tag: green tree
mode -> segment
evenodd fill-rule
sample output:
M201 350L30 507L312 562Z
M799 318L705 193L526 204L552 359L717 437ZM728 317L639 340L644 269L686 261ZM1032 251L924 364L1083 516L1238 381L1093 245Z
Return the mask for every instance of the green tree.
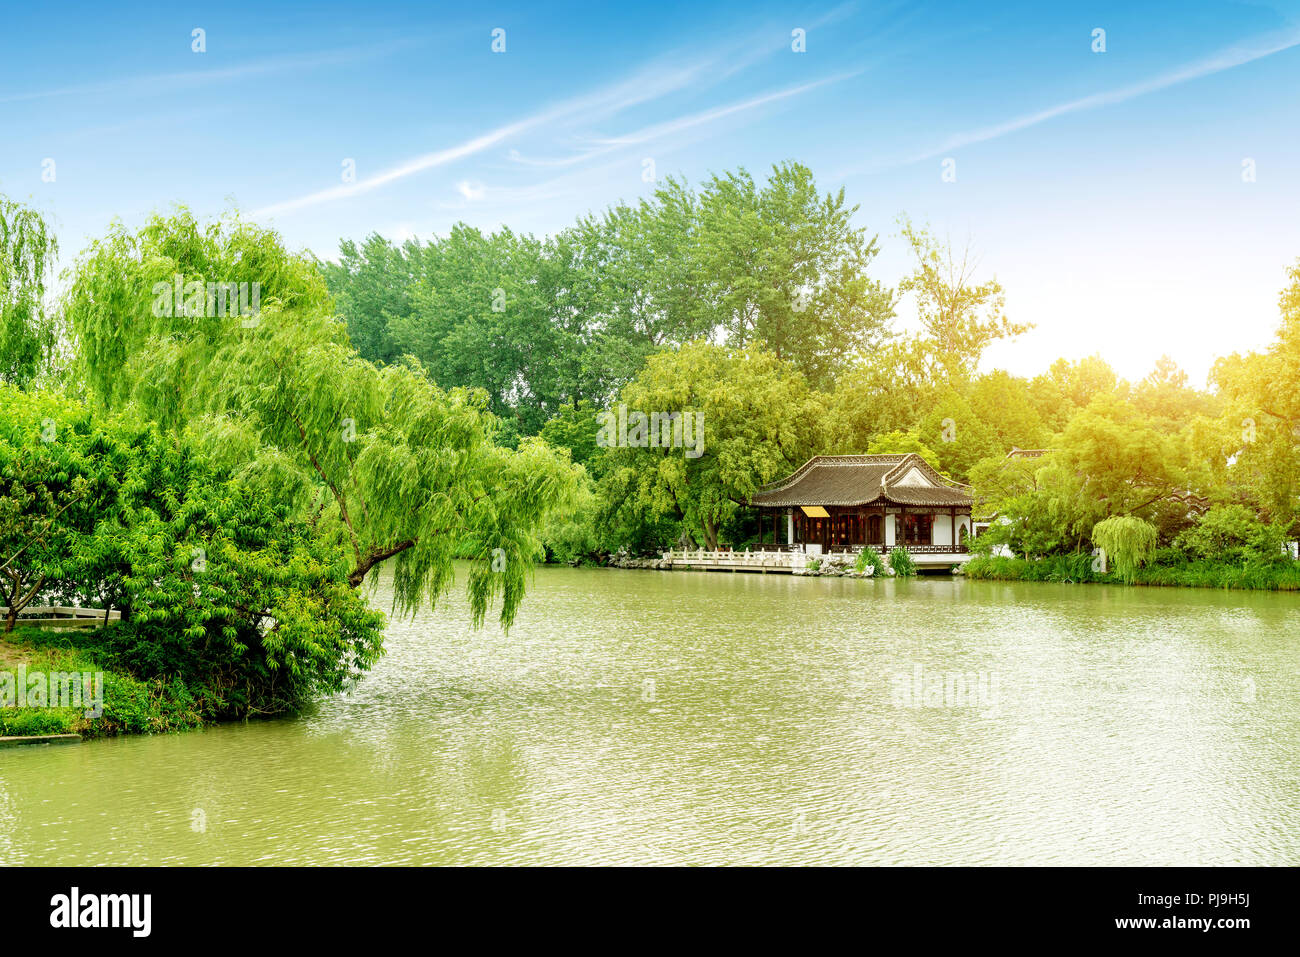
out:
M1126 583L1131 584L1139 567L1154 558L1158 535L1156 527L1132 515L1115 515L1097 523L1092 530L1092 541L1105 552L1109 560L1113 561L1116 571Z
M555 511L549 516L541 534L548 561L571 564L594 560L611 551L608 530L598 520L603 512L595 483L583 474L578 490L567 507Z
M1031 556L1083 550L1094 526L1112 516L1134 516L1156 526L1164 540L1170 540L1187 522L1187 505L1176 496L1187 489L1187 443L1184 436L1171 435L1149 423L1132 403L1109 392L1094 399L1088 408L1077 414L1057 439L1052 453L1038 458L984 461L971 471L982 513L998 518L987 534L987 544L1005 544Z
M1073 362L1063 358L1055 360L1046 373L1035 377L1029 385L1030 393L1042 420L1052 433L1062 431L1073 416L1099 395L1118 391L1123 394L1127 387L1119 380L1114 371L1098 354Z
M875 437L869 444L865 454L884 454L917 453L931 465L938 469L939 456L925 444L917 432L892 431Z
M1283 560L1284 528L1263 523L1253 511L1243 505L1220 505L1210 509L1193 525L1179 535L1175 543L1195 559L1238 563L1248 561L1271 563Z
M111 658L139 677L181 681L204 700L201 709L211 719L285 710L316 694L333 692L378 659L383 616L369 609L347 580L343 557L316 529L279 502L256 493L212 469L185 440L122 418L96 418L85 408L53 395L24 393L0 385L0 543L7 575L24 581L17 605L12 604L7 629L12 627L18 608L34 594L106 600L122 610L123 622L104 633Z
M1094 524L1105 517L1121 515L1144 515L1161 524L1156 518L1166 506L1172 494L1187 489L1184 441L1150 424L1132 402L1102 394L1073 419L1062 434L1055 462L1074 477L1069 483L1080 515L1078 523Z
M814 387L827 388L853 355L875 348L885 337L886 324L893 314L893 294L867 272L879 250L875 238L851 222L859 207L846 205L842 188L837 194L819 194L811 170L797 163L778 164L762 188L745 169L709 179L700 195L696 228L696 286L702 290L701 306L712 313L711 327L722 331L732 346L760 345L797 367Z
M416 356L440 386L483 388L489 397L489 410L510 423L512 434L534 435L563 402L574 397L574 382L564 380L567 357L580 350L580 344L557 317L557 288L566 285L549 244L505 230L487 235L460 223L445 238L425 245L418 251L418 279L411 291L412 311L394 317L387 328L397 349Z
M620 203L599 214L584 217L557 238L557 248L573 266L563 314L581 317L581 369L588 388L583 395L598 402L617 392L640 371L649 356L660 349L713 335L718 320L706 301L705 288L711 280L698 264L698 196L683 181L668 176L649 197L634 205Z
M1031 329L1033 325L1013 322L1005 316L1005 292L996 278L976 284L974 277L979 265L969 247L956 254L949 243L941 245L925 228L915 226L905 218L901 221L901 232L915 258L914 272L900 283L900 293L913 293L935 378L964 379L973 376L985 351L993 342L1018 336Z
M1045 447L1049 439L1049 434L1033 402L1026 381L1002 371L998 370L977 378L972 384L970 391L970 404L975 415L995 432L1004 452L1015 447L1033 449Z
M419 253L418 245L413 239L400 246L372 233L361 245L346 239L340 243L339 263L323 263L321 268L328 287L346 324L351 343L362 357L381 365L395 361L400 353L389 330L390 324L402 324L408 321L413 309L412 290L418 279Z
M970 480L975 490L975 515L992 523L976 540L976 547L989 552L996 546L1004 546L1028 558L1079 549L1079 539L1074 527L1077 520L1077 477L1067 468L1061 466L1053 453L1042 457L1007 457L1000 455L984 458L971 469Z
M8 610L3 630L12 632L19 613L61 578L63 565L72 559L79 537L88 531L104 495L98 467L74 437L87 431L85 416L74 415L67 405L40 393L26 395L12 386L0 384L0 591Z
M915 429L930 413L941 391L937 380L932 377L925 343L918 338L901 338L890 341L863 354L855 365L840 376L828 399L832 450L839 454L860 454L874 437L883 433Z
M254 324L256 317L244 316L228 302L222 311L217 295L209 296L208 283L234 283L257 289L260 309L279 309L290 314L330 315L334 308L314 260L289 253L274 232L231 218L202 225L182 206L169 216L153 215L136 234L115 221L105 238L94 240L78 259L62 306L75 342L79 369L91 396L110 409L122 406L136 389L149 396L151 411L164 428L174 427L214 346L230 333L231 325ZM140 375L141 363L152 364L151 374L166 374L168 378L149 379ZM341 324L333 337L346 342Z
M1212 395L1190 387L1188 375L1167 356L1162 356L1156 363L1151 373L1134 387L1131 398L1135 405L1151 422L1173 431L1185 430L1199 417L1215 416L1220 411L1219 404Z
M1222 491L1221 498L1253 502L1294 535L1300 532L1300 398L1292 384L1300 380L1300 261L1288 273L1290 284L1281 294L1282 323L1274 343L1263 353L1233 354L1217 361L1210 376L1225 404L1213 433L1203 434L1203 448Z
M216 463L266 490L279 487L351 556L347 582L358 587L377 564L394 558L395 607L403 613L436 601L452 582L454 556L473 560L466 583L476 623L498 596L504 625L512 622L523 594L528 564L541 551L535 530L575 487L572 467L541 443L527 443L515 453L494 444L498 426L481 392L442 391L416 365L398 364L377 368L353 352L314 262L286 253L275 234L234 221L200 229L184 211L169 219L155 218L136 236L117 228L78 262L67 309L81 344L93 396L111 409L130 406L168 430L183 431ZM173 271L199 282L246 277L262 283L262 307L259 316L158 315L148 306L152 284Z
M937 468L960 481L967 481L971 471L979 462L989 457L1001 459L1005 448L988 415L977 413L965 396L951 388L936 395L933 405L922 419L920 434L925 442L936 451L938 457Z
M543 426L540 435L551 447L567 449L574 463L586 466L594 461L601 453L597 440L599 428L596 409L590 400L584 399L573 405L566 405Z
M654 356L641 374L621 394L629 413L693 413L699 441L697 448L623 445L606 449L607 468L601 484L605 502L617 503L650 520L669 517L712 548L717 546L720 529L762 485L802 464L822 443L823 403L793 366L760 349L737 351L698 341Z
M48 283L57 253L57 241L37 211L9 200L0 195L0 382L28 386L53 359L58 338L53 317L47 314L45 304Z

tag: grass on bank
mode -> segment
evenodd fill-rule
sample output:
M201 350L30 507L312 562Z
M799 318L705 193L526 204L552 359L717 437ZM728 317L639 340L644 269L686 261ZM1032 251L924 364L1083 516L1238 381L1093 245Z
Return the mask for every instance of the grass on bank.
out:
M1300 591L1300 562L1257 563L1253 562L1237 565L1200 561L1186 561L1166 564L1158 563L1139 567L1134 576L1133 585ZM1105 575L1093 570L1093 556L1084 552L1031 560L1020 558L982 556L974 558L963 566L964 575L972 579L1014 581L1125 583L1113 569Z
M101 650L105 643L104 629L58 631L19 627L5 637L0 649L0 670L9 672L17 678L19 665L25 665L27 676L35 672L86 672L103 675L103 713L97 717L85 717L92 704L89 700L80 708L34 707L0 707L0 736L45 735L75 733L91 738L133 733L155 733L185 730L206 724L201 698L177 678L169 682L161 679L142 680L114 665L112 654Z
M904 577L914 577L917 573L917 568L910 554L904 547L894 547L889 553L889 564L897 576Z

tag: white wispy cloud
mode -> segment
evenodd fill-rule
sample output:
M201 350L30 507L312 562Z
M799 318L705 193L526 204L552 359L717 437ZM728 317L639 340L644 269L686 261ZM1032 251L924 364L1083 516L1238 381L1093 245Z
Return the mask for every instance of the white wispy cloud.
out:
M1202 59L1139 83L1074 99L999 123L953 135L941 145L897 162L886 163L877 168L908 164L934 158L966 146L990 141L1070 114L1117 104L1253 62L1300 45L1300 29L1230 47Z
M744 42L732 47L725 59L725 67L719 78L728 78L775 54L791 52L792 29L796 27L805 30L805 41L815 44L819 42L817 31L824 27L845 19L856 13L858 6L856 0L847 0L821 15L808 20L797 18L788 22L774 23L749 35Z
M560 157L536 157L526 156L516 149L510 149L508 156L513 163L525 166L546 168L569 167L596 157L609 151L604 148L591 148Z
M563 201L567 204L591 194L592 184L611 174L631 175L641 186L639 165L634 169L629 168L625 159L566 172L548 179L520 186L494 186L489 190L485 188L484 203L488 208L505 208L515 210L528 210L549 202ZM469 208L470 201L464 199L454 202L437 202L434 209L444 212L462 212Z
M716 122L730 116L754 110L765 105L792 98L822 86L838 82L861 73L859 70L793 86L722 106L650 125L635 131L616 136L590 138L586 141L595 145L565 157L532 158L521 155L518 150L511 150L510 157L511 161L524 165L542 167L569 167L625 147L656 141Z
M481 183L475 181L463 180L457 183L457 190L466 201L473 201L482 199L486 194L486 187Z
M173 92L178 88L231 81L274 73L322 68L387 55L415 44L416 40L405 39L393 42L331 51L282 55L219 68L129 77L65 87L0 95L0 104L70 96L90 96L119 93L142 93L163 90Z
M712 85L780 49L788 49L788 35L770 29L744 38L708 56L680 52L674 57L662 59L624 80L590 94L570 99L442 150L427 153L356 182L342 184L265 206L251 213L255 217L272 216L371 192L401 179L472 156L538 128L580 119L585 123L595 122L679 91ZM845 74L792 87L730 105L672 120L620 137L596 142L595 148L583 149L571 156L556 158L528 158L513 150L509 158L520 165L568 168L618 148L662 137L799 94L855 74ZM856 5L847 2L811 22L818 26L846 17ZM773 37L785 37L779 44Z
M420 172L439 167L478 153L533 129L575 117L591 118L608 116L686 87L706 68L706 63L691 66L647 69L633 77L593 93L568 100L450 147L421 155L368 178L318 191L257 209L252 215L257 217L274 215L366 193Z
M765 105L794 97L825 85L838 82L862 72L856 71L802 84L760 95L749 99L656 124L626 135L594 140L603 146L616 147L639 144L679 133L692 128L712 123L729 116L758 108Z

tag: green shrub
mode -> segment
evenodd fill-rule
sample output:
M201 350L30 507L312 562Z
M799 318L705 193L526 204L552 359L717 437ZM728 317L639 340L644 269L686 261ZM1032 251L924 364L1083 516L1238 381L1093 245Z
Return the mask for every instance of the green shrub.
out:
M1210 509L1192 526L1179 534L1176 544L1194 560L1228 563L1261 562L1268 564L1280 564L1289 560L1283 549L1286 536L1284 526L1261 523L1255 512L1241 505L1220 505Z
M894 547L889 554L889 563L895 574L901 577L915 576L917 572L916 566L909 553L903 547Z
M72 733L78 714L71 709L37 708L0 708L0 736L34 736Z
M1152 565L1168 567L1185 565L1188 560L1187 552L1176 546L1166 546L1157 548L1152 561Z
M1102 576L1092 570L1093 556L1087 553L1077 552L1064 555L1055 555L1043 559L1029 560L1018 558L991 556L976 557L962 566L967 577L975 579L1057 582L1075 582L1108 580L1108 576Z
M105 663L107 657L70 646L70 640L94 642L103 638L97 631L76 633L44 631L29 628L15 630L8 638L31 649L26 665L26 673L77 672L103 675L103 713L89 718L84 712L92 707L90 701L82 708L0 708L0 735L32 735L78 733L91 738L127 733L157 733L178 731L198 727L219 717L220 708L211 699L212 692L204 688L198 695L179 678L146 680L122 672Z
M887 570L884 559L876 549L871 547L866 547L858 554L855 564L855 571L864 572L868 567L872 568L873 577L883 576Z
M36 598L120 609L123 622L72 639L119 674L146 682L181 683L190 705L177 704L181 716L196 713L215 720L289 711L317 695L335 693L380 658L384 618L349 581L347 556L325 526L295 512L290 502L258 493L203 457L193 442L126 417L99 417L87 408L55 395L30 395L0 384L0 557L11 556L7 574L41 586ZM129 725L145 720L129 708L121 717ZM32 640L66 647L68 638Z
M1300 562L1230 564L1198 561L1175 564L1150 564L1135 571L1132 585L1300 591ZM1090 555L1077 554L1034 560L1000 557L976 557L962 567L967 578L979 580L1124 583L1116 573L1102 575L1092 572Z
M596 563L599 557L613 550L605 539L598 522L600 503L595 494L592 482L584 477L580 483L573 501L568 507L549 516L540 533L545 552L545 561L572 565Z

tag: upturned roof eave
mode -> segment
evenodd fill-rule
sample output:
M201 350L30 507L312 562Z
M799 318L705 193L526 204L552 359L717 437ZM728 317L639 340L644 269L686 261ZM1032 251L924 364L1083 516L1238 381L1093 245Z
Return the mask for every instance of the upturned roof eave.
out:
M862 500L814 500L808 499L769 501L762 501L757 498L751 499L749 504L754 507L768 507L793 508L803 506L859 507L879 504L906 507L973 507L976 500L968 496L969 501L943 502L907 502L892 498L887 495L878 494L870 498ZM961 492L955 489L945 489L949 491Z

